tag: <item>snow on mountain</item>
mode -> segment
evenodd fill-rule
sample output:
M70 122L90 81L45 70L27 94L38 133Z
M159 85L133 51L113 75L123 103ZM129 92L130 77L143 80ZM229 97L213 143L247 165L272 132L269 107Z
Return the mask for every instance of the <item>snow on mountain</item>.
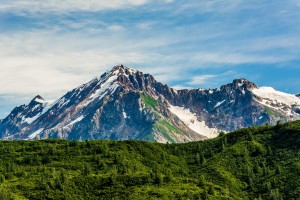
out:
M216 108L225 102L227 100L223 100L219 102L213 107Z
M37 96L32 100L34 101L38 103L39 103L43 104L45 101L42 97L38 95L39 96Z
M214 128L210 128L206 125L204 121L198 121L197 116L196 114L191 112L190 110L183 107L169 105L169 110L174 114L181 120L192 130L201 135L203 135L207 137L208 138L213 138L217 136L218 136L218 129Z
M216 137L220 130L230 131L245 127L268 123L273 125L278 120L287 121L300 118L300 97L276 91L272 88L262 87L258 88L255 84L245 79L238 79L217 89L189 89L176 90L156 81L153 76L124 66L119 65L88 82L68 92L56 101L47 101L38 95L27 105L18 106L4 119L0 121L0 138L5 139L34 139L55 138L75 140L96 139L127 140L140 140L164 142L181 142L196 141Z
M38 130L28 136L28 139L33 139L40 134L43 130L43 128L42 128Z
M24 116L22 117L22 121L27 123L30 124L34 122L38 117L42 115L46 112L53 106L55 102L53 101L47 101L35 98L34 101L38 102L39 104L32 108L33 111L38 108L40 108L38 112L33 116L27 117L29 116Z
M112 93L119 85L116 83L115 82L118 77L116 73L116 72L106 80L104 79L99 81L99 83L101 86L100 88L94 91L93 92L89 97L87 102L83 105L86 106L95 100L98 100L102 98L109 92L111 92Z
M67 134L83 120L83 118L97 111L94 110L99 108L97 107L101 102L102 98L113 95L114 91L120 86L120 82L117 79L124 75L129 80L129 76L133 76L137 71L127 67L117 66L102 75L95 78L89 82L78 87L69 92L57 101L48 104L48 102L44 101L45 109L35 117L31 119L24 119L31 123L37 119L36 123L32 127L34 126L34 128L29 127L29 130L25 130L29 138L33 136L49 134L49 133L56 132L60 135L63 134ZM47 126L39 134L35 134L37 129L40 130L45 126ZM37 97L36 100L40 100ZM30 131L31 129L34 131Z
M292 105L296 105L300 106L300 99L295 96L296 95L288 94L283 92L277 91L274 88L270 87L260 87L256 89L253 89L252 91L253 93L260 97L267 99L271 99L280 103L284 103L284 104L292 106Z
M40 114L35 115L37 116L32 117L28 117L28 118L24 116L22 117L22 121L27 123L30 124L37 119L40 115Z
M80 116L66 125L65 127L67 127L76 123L79 122L84 119L84 116L82 115Z
M299 116L300 117L299 113L295 112L294 110L300 108L300 98L294 95L278 91L271 87L260 87L252 90L252 93L256 95L258 97L257 100L258 101L264 105L279 111L286 114L291 117L295 117L293 115Z

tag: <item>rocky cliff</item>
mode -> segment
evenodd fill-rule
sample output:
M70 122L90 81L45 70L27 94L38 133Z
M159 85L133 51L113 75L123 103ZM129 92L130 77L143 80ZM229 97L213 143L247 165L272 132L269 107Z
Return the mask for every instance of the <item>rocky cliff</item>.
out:
M123 140L140 140L164 142L185 142L201 140L216 137L220 131L230 131L245 127L268 123L273 125L277 120L286 121L300 119L300 98L290 94L283 93L267 87L259 87L245 79L237 79L228 84L216 89L208 89L176 90L156 81L152 75L148 74L120 65L87 83L72 90L56 101L52 102L46 101L40 96L36 96L29 104L17 107L4 119L0 121L0 135L2 139L10 140L17 139L34 139L55 138L75 140L98 139Z

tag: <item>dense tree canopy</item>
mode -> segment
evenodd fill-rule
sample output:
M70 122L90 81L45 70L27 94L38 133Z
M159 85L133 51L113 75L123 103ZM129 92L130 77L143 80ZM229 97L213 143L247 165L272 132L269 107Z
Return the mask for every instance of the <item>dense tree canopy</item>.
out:
M227 134L223 134L217 138L205 141L182 144L163 144L138 141L87 141L83 142L56 140L26 141L0 141L0 199L153 199L268 199L272 200L283 199L300 199L300 121L296 121L285 124L279 123L275 126L252 127Z

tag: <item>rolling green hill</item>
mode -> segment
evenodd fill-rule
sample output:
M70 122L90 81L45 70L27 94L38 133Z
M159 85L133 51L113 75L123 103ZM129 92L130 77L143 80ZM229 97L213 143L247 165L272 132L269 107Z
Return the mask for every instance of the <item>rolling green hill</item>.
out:
M0 141L0 199L117 199L273 199L300 199L300 121L288 123L271 126L253 127L233 132L211 140L182 144L164 144L135 141L88 141L84 142L55 140L35 141Z

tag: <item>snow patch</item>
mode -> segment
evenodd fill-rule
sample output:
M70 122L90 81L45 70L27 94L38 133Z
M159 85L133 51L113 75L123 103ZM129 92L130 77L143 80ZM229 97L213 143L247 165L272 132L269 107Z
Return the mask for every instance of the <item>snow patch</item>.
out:
M82 114L81 116L74 120L70 122L70 123L65 126L66 127L67 127L81 121L81 120L85 118L84 117Z
M45 101L46 100L41 99L36 97L34 100L35 102L43 104Z
M136 73L137 71L134 69L128 67L124 67L127 68L130 74L132 75Z
M300 107L300 99L294 95L285 93L283 92L276 91L274 88L270 87L261 87L257 89L253 89L252 92L256 95L263 98L268 99L272 99L278 102L283 103L287 105L299 105Z
M29 139L33 139L34 138L41 133L44 129L42 128L38 130L28 136Z
M119 85L116 83L113 82L119 77L116 75L114 75L110 77L103 83L102 81L102 83L99 89L98 89L89 97L87 102L83 105L86 106L90 103L97 99L101 99L110 91L111 93L115 91L115 90Z
M242 92L242 94L245 95L245 91L243 87Z
M283 112L289 116L298 115L292 111L292 107L296 107L300 108L300 99L294 95L278 91L271 87L260 87L252 90L252 93L259 97L263 99L257 99L258 102L264 105L280 111Z
M217 103L214 107L215 108L219 107L219 106L225 102L227 100L223 100L223 101Z
M174 114L182 121L192 130L201 135L205 136L209 138L213 138L218 136L218 130L215 128L210 128L207 126L206 125L204 121L198 121L196 114L191 112L190 110L183 107L173 106L170 103L169 108L169 110Z
M127 116L127 114L124 110L123 112L123 116L126 120Z
M238 83L238 87L240 87L244 85L245 80L241 80L241 83Z
M68 104L70 101L70 99L66 101L65 97L63 97L59 100L58 104L58 108L61 108Z
M54 101L45 101L43 105L43 110L41 114L39 115L41 115L47 112L51 107L55 105L56 102Z
M22 121L27 123L30 124L32 123L43 114L46 112L55 104L54 101L44 101L42 107L43 105L42 112L38 113L34 116L30 118L28 117L29 118L24 117L23 116ZM36 106L32 109L36 109L36 107L40 106L38 105Z
M174 93L178 94L177 90L172 88L172 89L174 92Z
M23 121L29 124L30 124L37 119L40 115L41 114L37 114L37 115L31 118L24 118L23 116Z

